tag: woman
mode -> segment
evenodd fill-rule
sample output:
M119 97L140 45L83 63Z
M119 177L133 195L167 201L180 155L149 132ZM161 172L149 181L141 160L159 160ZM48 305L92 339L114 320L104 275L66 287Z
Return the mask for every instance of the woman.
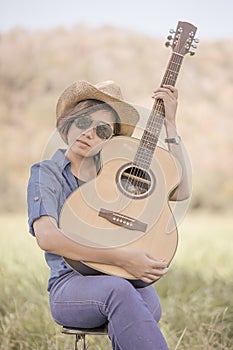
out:
M76 243L64 235L58 227L59 215L66 198L79 186L97 176L101 166L101 150L109 139L118 135L131 135L139 118L138 113L135 108L124 101L119 87L113 82L109 81L93 85L84 81L78 81L65 90L58 101L57 108L57 129L68 146L66 150L58 150L51 160L43 161L32 166L28 189L28 204L30 232L35 235L39 246L45 251L46 260L51 270L48 288L50 299L51 312L56 322L65 326L87 328L97 327L108 322L108 330L113 349L134 350L168 349L166 342L158 326L161 315L161 309L158 297L153 286L137 289L126 280L116 276L83 276L72 270L65 262L62 257L80 261L89 261L120 266L144 282L149 283L166 274L168 269L166 261L154 259L143 251L137 250L126 251L122 248L114 249L97 249ZM176 128L175 117L177 105L177 90L171 86L165 86L155 91L153 98L163 99L165 108L166 117L165 122L167 130L169 144L172 152L179 160L183 168L183 177L178 190L172 194L172 200L181 200L188 196L187 182L182 152L178 144L173 143L176 138Z

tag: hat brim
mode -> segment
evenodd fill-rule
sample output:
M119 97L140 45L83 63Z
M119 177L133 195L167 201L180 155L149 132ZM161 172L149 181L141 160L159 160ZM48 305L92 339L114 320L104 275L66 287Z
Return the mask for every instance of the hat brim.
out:
M113 96L100 90L95 86L86 81L81 80L74 83L65 90L60 97L57 104L56 110L56 114L57 120L68 110L75 106L79 102L89 99L93 99L102 101L106 103L112 107L117 113L120 119L121 123L121 128L120 135L131 136L140 117L138 111L131 104Z

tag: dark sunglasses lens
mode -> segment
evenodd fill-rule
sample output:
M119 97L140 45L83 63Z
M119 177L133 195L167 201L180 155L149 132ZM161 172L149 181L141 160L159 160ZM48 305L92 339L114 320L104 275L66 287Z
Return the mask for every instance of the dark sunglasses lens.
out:
M76 119L75 120L75 124L77 128L84 130L88 129L91 125L92 123L92 119L90 117L86 116L80 116Z
M111 129L110 125L101 124L96 127L96 133L99 138L103 139L107 139L111 137L112 135L112 127Z

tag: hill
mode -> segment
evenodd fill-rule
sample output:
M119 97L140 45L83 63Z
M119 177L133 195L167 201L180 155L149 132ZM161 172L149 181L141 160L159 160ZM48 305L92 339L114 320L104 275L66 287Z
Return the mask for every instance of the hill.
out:
M48 31L28 31L18 28L0 35L0 118L1 124L0 135L2 144L0 158L2 162L0 187L3 199L0 210L15 211L25 206L25 190L31 164L41 159L44 148L55 128L55 106L60 93L72 82L79 79L84 79L93 83L110 79L115 80L121 87L126 99L136 104L150 108L152 104L151 93L159 85L172 51L164 47L164 43L159 39L133 32L107 27L91 29L80 24L70 30L59 28ZM178 123L180 133L186 145L192 163L194 188L192 203L192 208L206 207L215 210L233 208L233 160L232 156L233 146L232 132L233 128L232 104L233 88L233 39L226 41L200 42L196 55L192 57L185 57L181 73L177 84L179 91Z

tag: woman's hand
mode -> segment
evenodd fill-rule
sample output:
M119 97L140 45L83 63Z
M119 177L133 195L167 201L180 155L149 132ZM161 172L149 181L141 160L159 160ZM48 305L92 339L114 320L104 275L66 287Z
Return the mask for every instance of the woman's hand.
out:
M121 262L119 265L126 270L131 274L137 278L147 283L150 283L163 276L168 271L167 264L165 260L157 260L151 257L148 253L141 250L130 250L126 251L121 251Z
M177 108L178 90L174 87L171 85L163 85L163 87L161 87L155 90L154 93L152 97L155 99L162 99L164 104L165 112L165 117L166 121L170 124L170 123L175 126L175 117Z

